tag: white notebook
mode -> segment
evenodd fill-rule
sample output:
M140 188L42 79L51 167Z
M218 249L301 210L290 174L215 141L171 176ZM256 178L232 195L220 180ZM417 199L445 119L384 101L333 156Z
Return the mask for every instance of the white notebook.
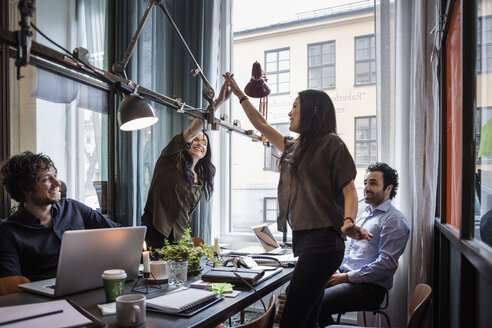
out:
M177 313L185 311L199 305L216 299L216 295L214 292L193 288L187 288L146 300L147 307L169 313Z

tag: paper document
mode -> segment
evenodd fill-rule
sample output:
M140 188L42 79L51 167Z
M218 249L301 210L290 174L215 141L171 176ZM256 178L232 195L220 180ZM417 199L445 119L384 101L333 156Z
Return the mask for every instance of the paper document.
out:
M17 321L7 325L10 328L31 327L42 328L72 327L92 324L91 320L82 314L69 303L65 300L54 301L14 306L0 307L0 326L8 322ZM46 313L58 312L54 314L46 315ZM39 316L31 319L25 319L33 316ZM57 311L62 310L61 312Z

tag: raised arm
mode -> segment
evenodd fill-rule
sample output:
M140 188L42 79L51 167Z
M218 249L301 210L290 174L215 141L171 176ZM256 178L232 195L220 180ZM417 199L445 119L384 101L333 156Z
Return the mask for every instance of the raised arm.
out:
M244 93L239 87L234 79L234 75L227 72L223 76L229 84L231 88L233 93L240 99L245 99L241 101L241 105L248 118L255 128L266 138L279 150L282 152L284 151L284 136L271 126L267 122L265 119L259 112L252 104Z
M203 122L201 119L195 118L185 131L183 133L184 142L188 143L192 142L197 135L202 131L203 126ZM232 91L227 81L224 81L219 93L218 97L214 100L214 111L226 100L229 98L232 93Z

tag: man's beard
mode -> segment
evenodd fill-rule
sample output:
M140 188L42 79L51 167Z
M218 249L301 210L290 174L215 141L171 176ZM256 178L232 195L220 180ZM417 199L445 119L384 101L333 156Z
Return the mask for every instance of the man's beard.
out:
M46 197L34 197L31 199L34 204L38 206L45 206L55 204L58 202L58 199L54 199Z

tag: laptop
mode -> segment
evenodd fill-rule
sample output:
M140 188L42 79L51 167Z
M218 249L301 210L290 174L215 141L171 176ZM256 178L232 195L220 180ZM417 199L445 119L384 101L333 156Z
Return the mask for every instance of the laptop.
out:
M101 275L107 269L124 269L127 275L127 280L131 280L137 277L146 230L146 226L128 227L64 231L62 239L56 278L38 281L19 285L20 289L53 297L57 297L96 288L103 286Z
M233 253L238 254L284 254L285 252L274 237L269 228L266 224L259 225L250 227L254 231L255 236L260 244L260 246L249 246L233 252Z

